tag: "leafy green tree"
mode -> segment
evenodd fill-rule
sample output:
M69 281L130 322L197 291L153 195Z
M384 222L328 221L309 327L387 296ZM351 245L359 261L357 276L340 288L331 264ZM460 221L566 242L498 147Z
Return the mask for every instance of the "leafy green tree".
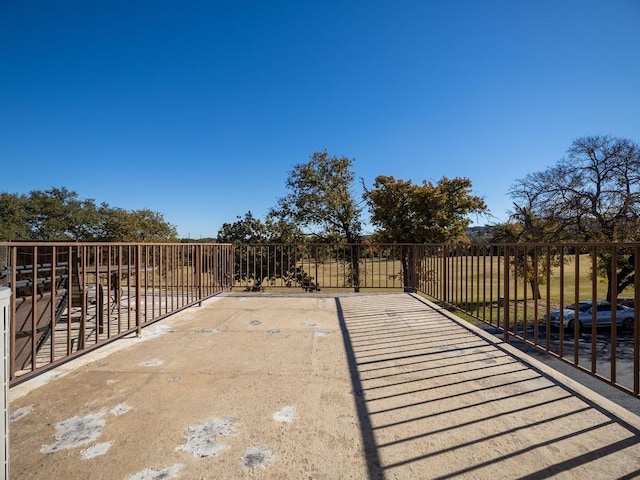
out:
M471 180L464 178L449 179L445 176L436 184L426 181L419 185L389 176L378 176L375 180L373 188L365 191L364 196L370 210L372 223L379 227L378 238L382 241L392 243L455 243L467 240L466 231L470 222L468 215L475 213L485 213L487 208L483 200L471 193Z
M289 224L294 224L307 229L310 235L322 241L355 243L360 240L361 230L360 210L352 191L353 183L355 178L352 169L354 161L346 157L330 157L327 152L314 152L308 163L294 165L285 184L289 192L285 197L279 199L277 207L271 210L270 217L287 220Z
M590 136L576 139L568 150L567 155L551 167L516 180L510 191L516 209L515 216L517 221L519 212L525 211L542 222L547 228L532 235L532 240L543 241L556 240L567 240L628 242L640 240L640 147L629 139L606 136ZM608 279L608 299L611 300L613 290L620 292L627 286L632 284L635 278L634 257L632 251L618 256L618 264L614 267L609 253L601 248L598 260L598 271ZM613 270L617 270L615 286L613 284Z
M176 228L165 221L162 215L147 209L129 211L119 208L111 208L106 202L98 206L93 199L79 199L77 193L64 188L53 187L47 190L33 190L28 195L18 194L0 193L0 240L29 240L50 241L55 240L84 241L165 242L177 240Z
M471 193L471 180L464 178L450 178L444 177L436 184L426 181L419 185L389 176L377 176L372 189L365 189L364 198L371 212L371 222L380 229L375 236L379 241L387 243L455 243L467 240L466 231L470 222L468 215L475 213L479 214L486 212L487 208L484 201ZM401 259L405 286L410 284L410 266L414 264L411 249L405 249Z
M166 222L161 214L147 209L134 210L130 211L119 208L104 210L104 240L115 242L173 242L177 241L177 232L176 227Z
M100 212L93 199L80 200L76 192L54 187L48 190L35 190L26 195L21 195L4 193L0 194L0 235L7 240L63 240L82 241L94 239L100 230Z
M254 217L250 211L245 214L244 219L238 216L236 221L232 223L224 223L218 232L217 237L217 241L223 243L259 243L268 242L268 237L266 225L261 220Z
M26 240L31 238L31 233L28 226L26 205L28 200L25 195L12 194L3 192L0 195L0 241L7 241Z
M346 157L329 156L328 151L314 152L307 164L295 164L286 182L289 193L278 200L277 206L270 210L269 217L306 229L311 238L328 243L346 243L352 251L347 262L350 272L350 280L357 292L359 288L359 258L356 244L361 240L361 209L356 201L353 191L354 176L353 169L353 160Z
M268 218L265 223L257 218L249 211L242 217L238 217L234 223L225 223L218 232L217 241L223 243L240 243L235 247L234 268L236 281L253 282L246 288L253 291L259 291L263 289L264 280L273 281L279 276L287 280L297 274L302 275L302 272L297 272L296 265L301 256L301 250L290 245L304 242L302 232L294 225L289 224L282 220ZM277 244L290 244L287 248Z

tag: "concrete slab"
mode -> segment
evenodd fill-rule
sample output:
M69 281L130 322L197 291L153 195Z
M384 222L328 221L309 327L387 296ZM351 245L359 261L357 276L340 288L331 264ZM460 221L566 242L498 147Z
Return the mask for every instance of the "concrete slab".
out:
M203 478L304 479L549 478L633 478L640 475L640 418L475 328L461 322L412 294L306 294L291 296L256 294L228 294L177 314L146 330L142 339L127 338L65 366L63 370L11 389L11 478L83 479Z

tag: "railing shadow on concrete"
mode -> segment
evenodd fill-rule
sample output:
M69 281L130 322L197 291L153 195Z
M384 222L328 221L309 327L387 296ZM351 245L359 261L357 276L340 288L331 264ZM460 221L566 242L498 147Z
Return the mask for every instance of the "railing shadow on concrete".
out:
M365 303L355 298L335 298L352 380L370 480L387 478L431 478L446 479L469 475L480 478L496 477L498 471L510 478L542 479L570 471L583 478L635 478L640 472L636 461L628 462L640 453L640 432L637 426L614 414L580 392L555 379L514 353L514 349L487 335L443 317L433 306L410 296L403 303L395 299L385 306L383 296L372 306L370 296Z

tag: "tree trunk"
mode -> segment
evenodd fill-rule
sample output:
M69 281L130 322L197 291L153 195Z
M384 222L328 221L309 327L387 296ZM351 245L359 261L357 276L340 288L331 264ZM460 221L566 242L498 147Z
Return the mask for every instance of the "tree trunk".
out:
M539 283L533 278L532 277L529 281L530 283L532 295L533 299L538 300L542 299L541 295Z

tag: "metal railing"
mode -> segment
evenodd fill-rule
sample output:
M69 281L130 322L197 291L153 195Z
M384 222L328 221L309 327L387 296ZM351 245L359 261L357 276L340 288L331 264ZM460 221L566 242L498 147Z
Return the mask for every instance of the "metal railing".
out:
M10 380L13 385L66 361L123 336L139 332L143 327L180 310L196 304L230 286L232 246L228 244L176 244L90 243L13 242L0 244L0 284L12 288L10 349L11 353Z
M507 343L514 339L557 358L626 392L640 396L640 322L640 289L635 272L640 270L640 244L606 243L560 244L419 245L415 265L418 290L447 306L463 312L501 330ZM573 305L582 305L583 311L576 315ZM591 307L599 302L601 306Z
M276 290L294 291L299 290L312 291L339 289L351 289L357 291L364 289L403 289L405 285L413 285L412 281L407 278L409 257L408 253L416 249L414 245L404 244L236 244L234 254L234 287L249 291Z
M572 304L610 300L633 307L640 304L640 289L634 273L640 268L640 244L603 243L547 244L478 244L446 245L393 244L192 244L0 243L0 284L12 288L11 377L12 385L112 340L137 331L144 326L197 303L225 289L251 291L312 292L350 289L354 291L416 291L462 314L484 322L502 331L506 342L516 340L551 355L635 396L640 396L640 336L639 309L614 308L607 315L596 308L573 319Z

